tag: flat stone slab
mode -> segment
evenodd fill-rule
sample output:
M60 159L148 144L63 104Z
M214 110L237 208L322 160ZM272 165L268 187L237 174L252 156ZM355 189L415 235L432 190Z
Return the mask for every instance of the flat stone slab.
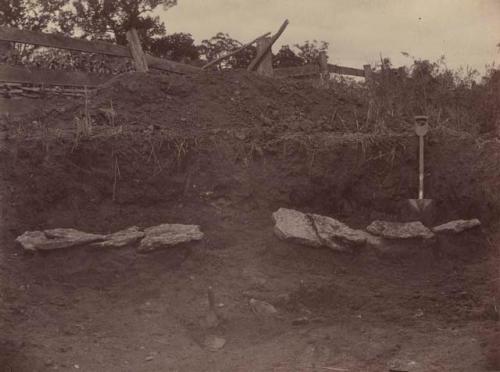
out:
M83 232L70 228L57 228L43 231L28 231L19 236L16 240L24 249L28 251L61 249L84 245L100 241L105 240L105 236Z
M290 209L282 208L273 213L273 219L275 223L274 230L275 234L281 239L291 241L296 243L314 247L327 247L339 251L347 251L354 247L361 247L366 245L378 247L384 243L384 239L362 230L353 229L340 221L333 218L316 214L309 214Z
M361 230L353 229L341 222L333 218L315 214L311 214L309 215L313 222L316 232L322 243L330 248L338 250L345 250L347 246L362 246L366 244L367 240L367 233Z
M93 245L94 247L105 248L120 248L128 246L133 244L137 242L145 236L145 233L136 226L134 226L108 235L107 234L104 241L95 243Z
M469 220L457 220L451 221L433 228L431 230L435 233L454 234L463 232L463 231L477 227L481 225L480 219L473 219Z
M42 231L26 231L21 235L16 238L16 242L17 242L22 246L25 251L35 251L41 246L49 246L50 241L45 235ZM55 247L51 249L57 248L59 247ZM50 249L52 248L45 248Z
M138 252L145 253L159 249L191 241L201 240L204 236L204 235L201 231L199 226L195 225L171 224L163 224L157 226L151 227L144 230L145 236L142 240L138 248Z
M319 237L314 228L312 219L303 213L292 209L281 208L272 214L272 216L275 223L274 230L275 234L281 239L291 241L295 243L306 245L314 247L319 247L323 245Z
M434 233L419 221L407 222L373 221L366 229L369 233L389 239L430 239L434 237Z

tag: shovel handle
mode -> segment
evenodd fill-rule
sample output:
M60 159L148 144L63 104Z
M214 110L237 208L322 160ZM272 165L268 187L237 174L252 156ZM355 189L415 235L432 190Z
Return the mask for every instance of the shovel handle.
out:
M419 139L419 190L418 199L423 199L424 197L424 136L420 134Z

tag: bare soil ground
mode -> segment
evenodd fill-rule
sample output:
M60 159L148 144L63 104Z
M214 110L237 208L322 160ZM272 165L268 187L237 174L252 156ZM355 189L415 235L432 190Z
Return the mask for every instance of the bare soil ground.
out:
M118 79L90 97L89 102L58 100L29 113L5 118L1 154L1 235L0 371L387 371L474 371L499 370L498 314L496 304L498 281L498 241L496 219L498 212L498 143L439 128L429 138L429 191L439 204L438 223L454 218L480 217L485 222L484 233L478 231L456 238L441 238L436 248L417 247L410 254L381 256L368 249L352 255L288 244L273 236L271 214L280 205L327 214L363 228L374 218L398 219L403 200L415 195L416 146L409 127L377 134L363 116L366 108L362 101L314 89L302 83L274 81L243 74L218 74L195 77L162 77L132 74ZM166 222L200 224L207 237L202 242L145 255L136 254L133 248L104 251L88 248L34 255L23 254L13 239L26 230L67 226L101 234L134 225L145 227ZM223 324L209 331L200 324L208 309L207 286L213 286ZM248 304L250 297L266 301L278 308L278 314L270 318L255 316ZM204 346L205 336L214 334L226 339L226 346L215 353ZM75 117L91 119L91 134L76 125Z

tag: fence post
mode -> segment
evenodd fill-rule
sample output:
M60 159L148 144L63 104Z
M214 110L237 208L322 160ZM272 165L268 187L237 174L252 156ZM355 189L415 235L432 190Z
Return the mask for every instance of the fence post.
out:
M373 87L374 89L373 81L373 71L370 65L368 64L363 66L363 67L365 74L365 81L366 81L369 93L369 98L368 109L366 119L366 125L373 121L375 114L374 115L375 105L374 94Z
M372 82L373 78L373 72L370 65L368 64L366 65L363 66L363 67L365 74L365 81L370 84Z
M138 72L148 72L148 67L145 55L142 48L136 29L133 28L126 32L126 37L128 42L128 46L136 68Z
M272 53L270 50L262 59L258 66L256 71L260 75L271 77L273 76L272 57ZM265 37L257 40L257 56L265 52L268 47L271 43L271 37Z
M320 87L326 87L328 84L329 78L328 61L328 57L326 51L321 51L319 54L319 67L320 65L319 83Z

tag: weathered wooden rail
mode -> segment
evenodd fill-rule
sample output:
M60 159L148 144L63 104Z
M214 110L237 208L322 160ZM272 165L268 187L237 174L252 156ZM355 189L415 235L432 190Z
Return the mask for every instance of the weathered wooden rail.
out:
M278 68L274 69L274 76L282 78L289 77L302 77L318 75L321 71L321 66L318 64L309 64L304 66L290 67ZM331 64L327 64L328 69L327 72L332 73L346 75L360 77L366 77L366 70L349 67L342 66Z
M194 73L202 70L196 67L144 54L138 43L137 33L133 29L128 32L127 37L129 43L128 47L101 41L90 41L68 37L61 35L36 32L1 26L0 31L0 40L8 42L21 43L53 48L99 54L133 59L137 70L144 71L144 63L150 68L179 74ZM18 67L1 64L0 69L0 82L47 85L78 86L95 87L112 78L113 75L87 73L81 72L68 72Z
M198 73L241 51L257 42L257 56L248 67L248 71L255 71L259 74L278 78L297 77L318 77L321 82L329 78L330 73L369 78L371 77L371 68L367 64L363 69L327 64L326 53L321 53L319 63L296 67L280 68L272 69L271 47L284 31L288 24L287 19L275 34L269 38L267 33L220 58L205 65L203 69L189 65L155 57L143 52L136 30L132 29L127 32L128 46L124 46L102 41L91 41L69 37L63 35L23 30L4 26L0 26L0 41L35 45L39 46L132 59L136 70L144 72L153 69L180 74ZM111 79L114 75L79 72L69 72L20 67L0 64L0 82L5 84L0 92L19 92L54 91L50 89L45 91L46 86L60 86L65 88L57 91L68 91L69 95L73 94L70 87L91 88L96 87ZM18 88L10 89L5 83L14 84ZM41 88L29 86L38 84Z
M80 86L95 87L107 81L112 75L77 72L68 72L44 69L37 69L13 66L0 64L0 81L14 83L49 85L74 86Z

